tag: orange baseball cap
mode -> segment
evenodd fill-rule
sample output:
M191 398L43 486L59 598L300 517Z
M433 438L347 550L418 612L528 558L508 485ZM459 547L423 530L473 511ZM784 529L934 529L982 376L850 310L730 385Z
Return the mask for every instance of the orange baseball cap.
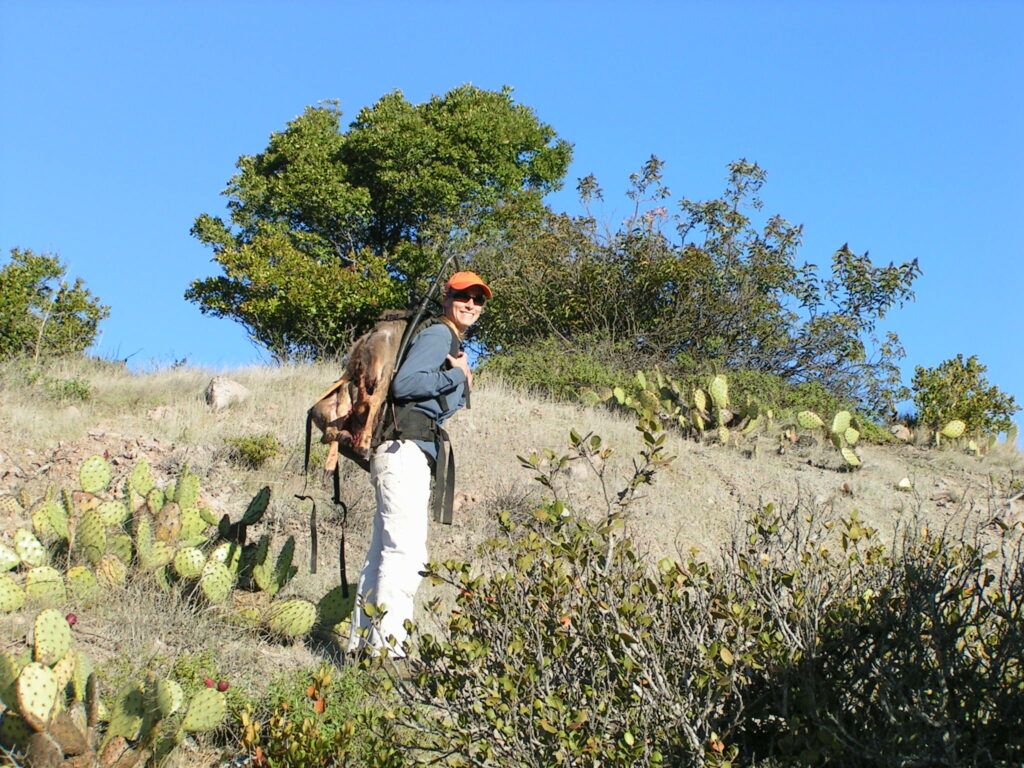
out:
M453 274L449 279L447 283L447 288L451 290L463 290L475 286L481 287L486 298L492 298L492 291L479 275L471 271L461 271Z

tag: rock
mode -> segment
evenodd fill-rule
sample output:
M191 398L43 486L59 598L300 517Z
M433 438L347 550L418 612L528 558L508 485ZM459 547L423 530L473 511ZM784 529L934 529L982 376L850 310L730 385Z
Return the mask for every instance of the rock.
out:
M908 492L913 490L913 485L911 481L908 477L903 477L897 484L897 489L904 492Z
M903 442L910 442L913 436L911 431L905 424L895 424L890 429L891 434L897 439Z
M73 405L69 405L63 410L62 415L66 418L71 418L69 419L77 418L81 416L81 412L77 407Z
M239 383L225 377L217 376L210 381L205 391L205 398L208 405L215 411L220 411L234 404L246 401L251 394L249 390Z

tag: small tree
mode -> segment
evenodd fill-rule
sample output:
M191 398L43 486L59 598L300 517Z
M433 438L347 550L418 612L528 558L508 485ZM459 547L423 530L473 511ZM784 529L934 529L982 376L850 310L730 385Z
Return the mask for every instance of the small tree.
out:
M109 316L109 307L105 305L86 288L81 278L76 278L72 284L65 279L66 268L56 255L34 253L30 250L15 248L10 251L10 262L0 269L0 360L29 354L37 361L42 357L82 352L95 340L99 322Z
M1020 410L1012 396L989 384L984 375L987 368L974 355L965 360L961 353L934 368L916 367L912 383L913 397L918 410L918 418L924 424L936 429L956 418L963 421L968 433L996 434L1012 428L1012 417Z

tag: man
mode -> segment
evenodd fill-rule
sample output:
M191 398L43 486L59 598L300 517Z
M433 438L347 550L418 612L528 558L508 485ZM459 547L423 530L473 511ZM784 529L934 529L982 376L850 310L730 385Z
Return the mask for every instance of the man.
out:
M394 656L404 655L401 645L407 634L402 624L413 617L414 600L427 559L428 510L430 503L432 466L438 458L438 430L465 402L473 377L465 353L451 354L465 333L479 319L485 303L493 294L485 282L473 272L456 272L446 283L442 317L416 334L391 384L391 400L396 406L387 413L383 441L372 456L370 471L376 497L376 509L371 542L359 581L348 650L389 648ZM376 627L362 607L371 603L387 611Z

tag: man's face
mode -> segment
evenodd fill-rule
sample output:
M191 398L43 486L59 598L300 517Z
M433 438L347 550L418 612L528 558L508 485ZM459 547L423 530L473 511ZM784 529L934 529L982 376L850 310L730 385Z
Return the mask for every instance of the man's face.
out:
M478 286L470 286L469 288L457 290L453 289L448 291L444 304L445 316L454 323L457 328L463 333L479 319L486 299L482 289Z

